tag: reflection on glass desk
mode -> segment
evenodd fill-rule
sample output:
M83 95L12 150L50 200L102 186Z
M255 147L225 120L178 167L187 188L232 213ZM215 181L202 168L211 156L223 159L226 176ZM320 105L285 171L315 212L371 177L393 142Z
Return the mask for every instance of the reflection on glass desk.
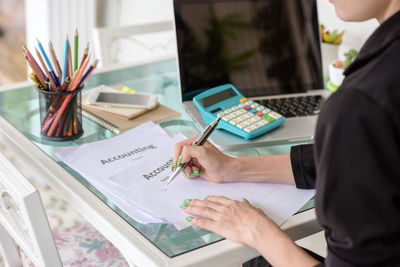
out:
M37 91L32 87L27 87L14 90L0 92L0 115L36 145L50 157L64 168L74 177L110 207L170 258L220 240L222 237L196 227L191 227L178 231L171 225L162 224L144 225L136 222L128 216L112 203L95 188L88 183L82 176L61 162L55 155L56 147L79 145L112 137L114 133L83 117L83 123L84 135L77 140L64 142L54 142L40 138L40 123ZM182 114L179 118L162 123L161 126L173 132L181 132L190 137L199 132L181 107L177 83L177 76L175 60L156 63L96 74L91 77L85 87L85 91L101 84L112 85L121 84L140 91L157 94L161 103L178 111ZM289 152L290 146L275 146L252 150L256 154L281 154ZM305 210L313 207L313 201L309 201L301 210ZM237 155L250 154L243 150L229 152Z

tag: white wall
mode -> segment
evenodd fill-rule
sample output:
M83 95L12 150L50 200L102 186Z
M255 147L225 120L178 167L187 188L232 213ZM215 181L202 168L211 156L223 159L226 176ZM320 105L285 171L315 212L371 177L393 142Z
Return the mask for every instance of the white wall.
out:
M319 19L320 23L324 24L326 28L331 30L336 29L345 31L342 44L340 45L339 52L339 58L343 60L343 54L349 50L353 48L359 50L363 44L377 27L379 26L378 22L374 19L363 22L345 22L338 18L335 12L334 6L327 0L317 0L318 5L318 9Z
M26 30L26 40L28 48L33 52L37 44L36 37L40 40L47 52L48 48L48 41L52 41L56 53L61 65L63 61L64 47L67 33L72 44L75 31L78 28L79 38L79 47L80 45L79 55L82 54L87 42L93 43L92 32L95 22L95 0L25 0Z

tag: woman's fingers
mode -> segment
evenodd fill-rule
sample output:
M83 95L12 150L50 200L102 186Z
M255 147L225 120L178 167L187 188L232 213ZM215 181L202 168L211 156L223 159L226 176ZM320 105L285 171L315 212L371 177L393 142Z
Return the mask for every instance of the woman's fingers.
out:
M175 145L174 158L174 167L177 167L178 163L177 165L178 160L181 155L183 147L186 146L190 146L194 142L197 137L197 135L179 142Z

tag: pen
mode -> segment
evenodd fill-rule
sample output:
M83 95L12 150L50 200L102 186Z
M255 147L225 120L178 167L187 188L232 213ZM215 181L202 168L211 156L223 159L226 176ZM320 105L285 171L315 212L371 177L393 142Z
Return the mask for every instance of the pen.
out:
M216 118L211 124L209 124L197 138L192 145L195 146L201 146L206 142L208 138L216 128L221 118L221 117ZM189 161L185 163L180 167L177 167L177 168L172 174L168 180L167 183L168 184L174 179L175 179L178 174L188 165Z

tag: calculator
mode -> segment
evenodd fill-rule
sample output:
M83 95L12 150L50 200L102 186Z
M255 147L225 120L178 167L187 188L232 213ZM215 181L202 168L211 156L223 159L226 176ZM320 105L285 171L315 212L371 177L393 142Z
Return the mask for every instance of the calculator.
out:
M193 98L193 102L200 112L206 124L209 124L218 117L222 117L216 129L223 129L234 134L242 137L246 139L251 139L266 133L283 124L285 120L284 116L266 107L246 98L231 84L225 84L210 89L197 95Z

